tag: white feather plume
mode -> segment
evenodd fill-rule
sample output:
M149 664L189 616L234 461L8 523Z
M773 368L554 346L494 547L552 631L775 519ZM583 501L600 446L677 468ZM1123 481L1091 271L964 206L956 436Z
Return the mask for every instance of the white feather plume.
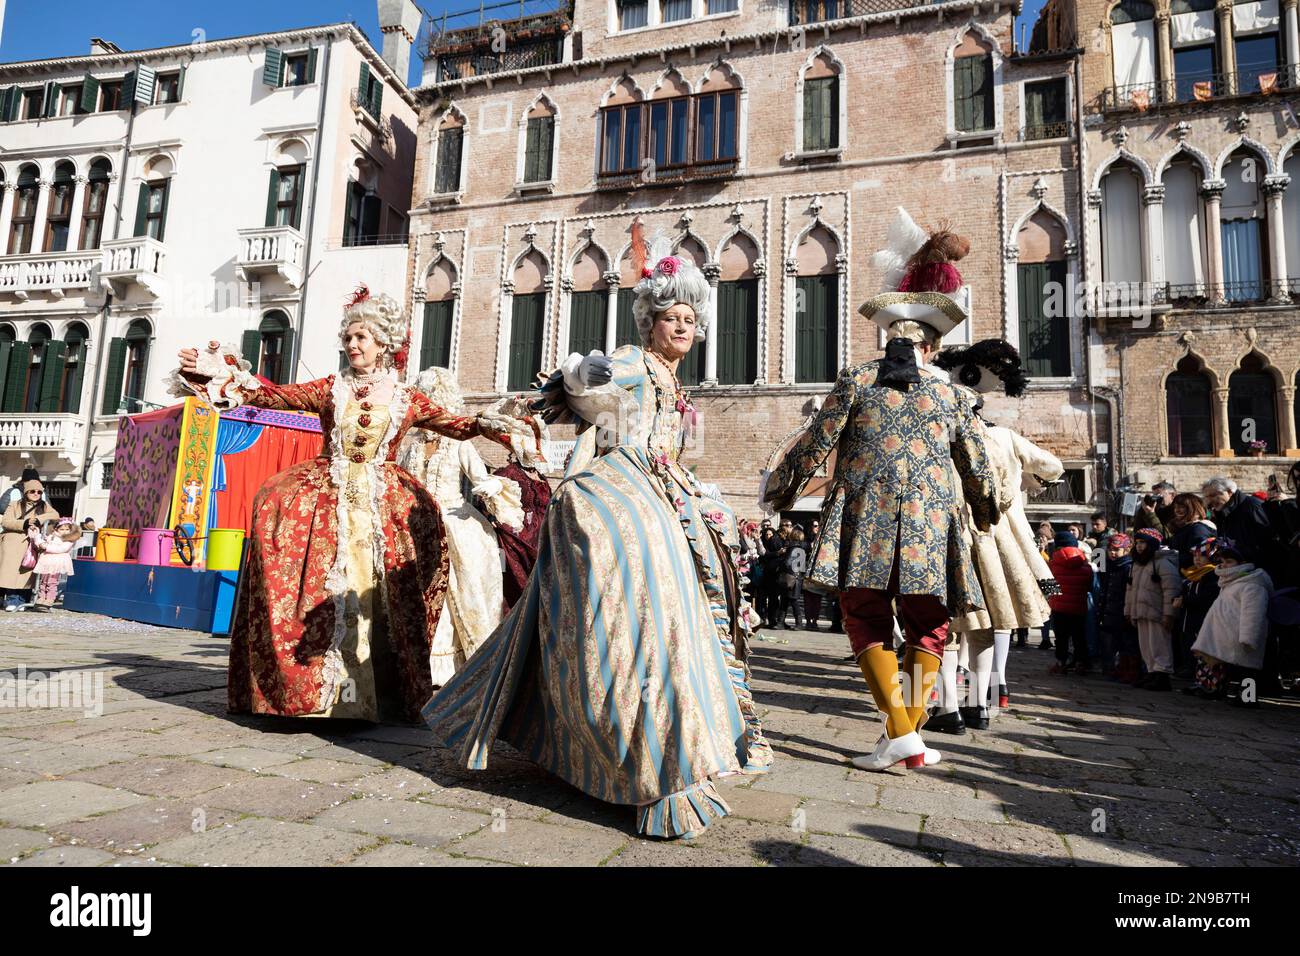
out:
M900 206L886 233L886 246L872 256L872 265L883 275L883 289L896 291L904 276L907 261L918 251L928 238L926 231L917 225L907 212Z
M657 231L655 235L646 240L647 254L645 266L652 269L657 265L660 260L673 254L673 238L662 231Z

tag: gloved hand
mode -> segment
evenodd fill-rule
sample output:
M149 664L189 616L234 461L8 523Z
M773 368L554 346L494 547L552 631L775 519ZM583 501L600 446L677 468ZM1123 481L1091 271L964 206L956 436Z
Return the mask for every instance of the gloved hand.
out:
M589 355L582 359L578 369L578 379L585 388L595 388L609 383L613 377L613 364L611 359L598 351L592 351Z

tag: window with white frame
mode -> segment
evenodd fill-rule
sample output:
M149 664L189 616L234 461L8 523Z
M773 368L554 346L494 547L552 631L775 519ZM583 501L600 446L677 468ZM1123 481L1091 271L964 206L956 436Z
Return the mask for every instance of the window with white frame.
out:
M953 56L953 113L955 131L962 133L992 131L996 125L994 109L994 71L991 44L972 29L965 36Z
M457 113L449 111L443 118L438 127L435 149L434 186L434 193L441 195L460 193L463 171L463 154L465 146L465 122Z

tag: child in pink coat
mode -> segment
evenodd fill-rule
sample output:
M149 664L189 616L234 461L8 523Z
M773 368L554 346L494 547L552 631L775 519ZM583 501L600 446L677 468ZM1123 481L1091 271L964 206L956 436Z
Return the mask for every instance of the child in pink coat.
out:
M82 533L72 518L61 518L58 523L48 522L44 534L33 528L29 534L39 554L35 570L37 581L33 610L46 611L51 609L66 578L74 573L72 554Z

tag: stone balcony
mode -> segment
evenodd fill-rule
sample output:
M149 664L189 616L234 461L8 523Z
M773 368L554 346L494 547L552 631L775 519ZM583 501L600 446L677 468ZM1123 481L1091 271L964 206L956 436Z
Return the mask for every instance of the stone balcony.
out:
M10 295L21 301L26 300L32 292L43 292L60 299L70 290L98 290L100 285L99 277L103 254L100 249L89 250L40 253L0 258L0 295Z
M130 286L136 285L151 295L157 296L161 290L166 253L164 245L148 235L107 241L102 244L103 260L101 278L112 285L115 295L123 296Z
M305 240L302 234L291 225L242 229L238 231L239 249L236 265L241 277L246 281L253 281L256 277L275 273L294 289L300 288L303 280Z
M86 424L83 416L73 413L56 414L42 413L0 413L0 454L13 453L25 458L33 458L38 455L53 455L65 462L70 470L77 470L81 468L84 453Z

